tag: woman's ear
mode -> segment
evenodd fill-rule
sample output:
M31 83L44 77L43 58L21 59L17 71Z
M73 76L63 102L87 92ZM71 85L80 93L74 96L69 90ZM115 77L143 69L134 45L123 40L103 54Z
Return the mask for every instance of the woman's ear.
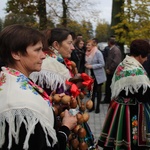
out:
M142 60L143 60L143 58L140 54L139 59Z
M57 50L59 50L60 46L60 44L56 41L53 42L53 47Z
M20 52L11 52L12 57L16 60L20 60L20 55L21 57Z
M138 61L142 64L145 63L143 62L147 60L147 57L142 57L141 55L137 56L139 57Z

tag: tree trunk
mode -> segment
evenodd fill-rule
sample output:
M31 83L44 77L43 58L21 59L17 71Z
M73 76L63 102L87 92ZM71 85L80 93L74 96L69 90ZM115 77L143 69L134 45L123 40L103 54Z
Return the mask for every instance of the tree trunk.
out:
M38 0L38 9L39 23L39 29L42 30L46 29L47 27L47 19L46 6L46 0Z
M115 16L119 13L123 12L122 6L124 5L124 0L113 0L112 4L112 8L111 23L111 27L116 25L121 22L120 17ZM114 30L111 30L111 34L114 35Z
M116 25L121 22L121 21L120 17L116 16L120 13L123 13L124 11L122 8L122 7L124 4L124 0L113 0L112 3L112 8L111 23L111 27ZM124 54L124 43L118 43L119 46L123 55L124 56L123 52ZM111 35L115 35L115 33L113 29L111 29Z
M62 20L62 25L63 27L67 27L67 13L68 9L67 11L68 8L65 0L62 0L63 11Z

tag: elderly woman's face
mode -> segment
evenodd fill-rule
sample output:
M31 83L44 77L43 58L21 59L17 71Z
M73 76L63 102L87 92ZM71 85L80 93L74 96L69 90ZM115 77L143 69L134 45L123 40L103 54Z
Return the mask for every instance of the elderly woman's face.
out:
M41 67L43 59L45 59L45 55L43 51L43 45L41 41L36 44L34 45L29 45L26 50L27 52L26 56L19 53L18 52L17 56L18 57L14 56L16 60L15 66L17 67L16 69L20 71L27 76L34 71L40 71L41 69Z
M58 50L62 57L65 58L70 58L71 56L71 54L74 49L72 37L71 35L68 35L67 39L65 40L60 44L59 43L59 47Z

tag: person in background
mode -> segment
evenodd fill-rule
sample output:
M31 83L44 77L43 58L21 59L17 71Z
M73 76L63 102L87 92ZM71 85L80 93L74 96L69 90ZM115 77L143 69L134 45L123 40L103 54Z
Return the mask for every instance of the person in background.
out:
M105 46L103 53L102 51L104 59L105 62L105 64L108 56L108 52L110 49L111 48L107 45L108 46Z
M76 39L83 39L83 38L82 34L77 34Z
M145 70L142 65L147 59L147 57L150 52L150 46L146 40L140 39L136 39L131 42L130 47L130 56L127 55L123 61L117 67L112 79L111 89L112 91L111 103L110 103L104 124L98 141L98 145L104 148L104 150L112 150L116 149L121 150L145 150L150 149L150 140L149 142L150 134L150 81Z
M0 124L0 149L3 150L9 149L14 150L64 150L66 149L67 138L71 130L76 126L77 120L75 116L70 115L70 113L66 109L64 116L61 127L57 130L58 126L56 123L54 113L52 106L52 102L46 92L40 87L36 85L33 81L29 79L29 76L32 72L41 70L42 63L45 58L45 54L43 52L43 45L44 35L40 32L32 28L17 24L6 27L2 30L0 34L0 59L3 63L2 70L0 73Z
M78 39L82 39L84 41L84 38L82 34L81 33L77 34L76 39L77 40ZM86 50L86 45L84 44L83 48L82 48L85 53ZM84 42L84 43L85 43L86 42Z
M45 34L46 40L44 46L44 51L46 54L46 59L44 59L42 66L42 70L39 72L32 73L30 76L31 79L39 85L44 88L45 91L50 95L52 92L53 91L60 94L66 91L66 80L68 80L72 77L70 71L69 73L69 69L65 66L65 62L63 57L68 58L72 57L71 56L72 51L74 50L73 41L72 37L69 30L61 28L55 28L53 29L47 29L43 31L41 31ZM48 65L51 64L53 65Z
M85 58L84 60L85 56L85 53L83 48L84 46L84 41L83 40L79 38L79 39L76 40L74 44L75 49L72 51L70 60L74 61L76 63L76 67L77 67L79 73L81 73L85 72L85 68L84 63L85 65Z
M119 50L118 46L114 45L116 44L116 42L114 38L110 38L108 42L108 44L110 48L108 52L108 56L106 60L106 67L105 65L106 74L107 78L105 86L105 96L103 101L101 102L104 103L110 103L111 97L111 91L110 87L112 78L115 70L120 62L121 62L122 58L122 55L120 49Z
M86 52L85 61L86 61L85 66L88 71L88 74L92 76L94 79L94 84L92 92L92 94L93 108L89 111L91 111L95 110L95 113L99 113L100 111L100 105L102 94L102 84L106 81L106 77L104 67L105 65L102 53L99 51L94 41L92 40L88 40L86 46L87 50L86 48ZM97 93L97 99L96 110L95 108L95 99Z
M94 38L92 39L97 47L98 47L98 39L96 38Z
M103 53L104 58L105 62L106 62L108 55L109 49L110 51L109 42L110 38L115 40L115 36L112 35L112 37L111 35L107 42L108 44L104 49L102 53ZM119 48L119 47L115 41L115 45Z

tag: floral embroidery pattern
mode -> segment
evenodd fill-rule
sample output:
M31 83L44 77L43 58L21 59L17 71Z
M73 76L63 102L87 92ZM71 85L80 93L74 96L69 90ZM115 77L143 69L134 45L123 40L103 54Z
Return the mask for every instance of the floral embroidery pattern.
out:
M130 70L124 70L124 66L125 65L121 64L117 67L116 73L115 80L116 81L122 78L122 77L135 76L140 75L144 75L145 74L146 76L146 72L141 68L138 68Z
M0 78L0 86L2 86L6 81L6 77L3 73L2 76ZM2 90L0 87L0 92Z
M60 55L59 52L53 47L51 46L49 47L50 49L53 53L49 54L51 56L49 57L56 58L56 60L62 63L64 60L62 56L61 57L61 53Z
M17 82L20 82L21 84L21 88L24 90L28 89L32 90L33 93L37 95L38 93L33 87L28 84L29 80L29 79L22 74L20 72L13 69L11 69L7 68L7 69L10 75L11 74L17 76Z
M133 143L136 144L138 139L138 125L137 116L135 114L132 118L132 129L133 139Z
M36 95L38 95L38 93L29 83L28 85L29 79L24 76L25 75L20 74L17 79L18 80L16 81L21 83L21 87L23 90L27 90L28 89L32 90L32 92Z
M45 91L40 87L38 86L34 83L29 80L28 82L32 87L33 88L37 90L38 92L42 94L44 99L47 100L49 99L49 97Z
M9 74L16 75L14 76L19 76L21 73L20 72L13 69L5 68L8 70Z
M21 84L20 88L24 89L22 90L26 90L28 89L32 90L32 91L35 95L39 95L39 94L43 96L41 97L45 98L43 99L47 101L49 106L51 105L51 101L50 101L49 97L45 91L34 83L21 73L20 72L13 69L11 69L9 70L8 68L8 72L11 74L17 76L17 82Z

